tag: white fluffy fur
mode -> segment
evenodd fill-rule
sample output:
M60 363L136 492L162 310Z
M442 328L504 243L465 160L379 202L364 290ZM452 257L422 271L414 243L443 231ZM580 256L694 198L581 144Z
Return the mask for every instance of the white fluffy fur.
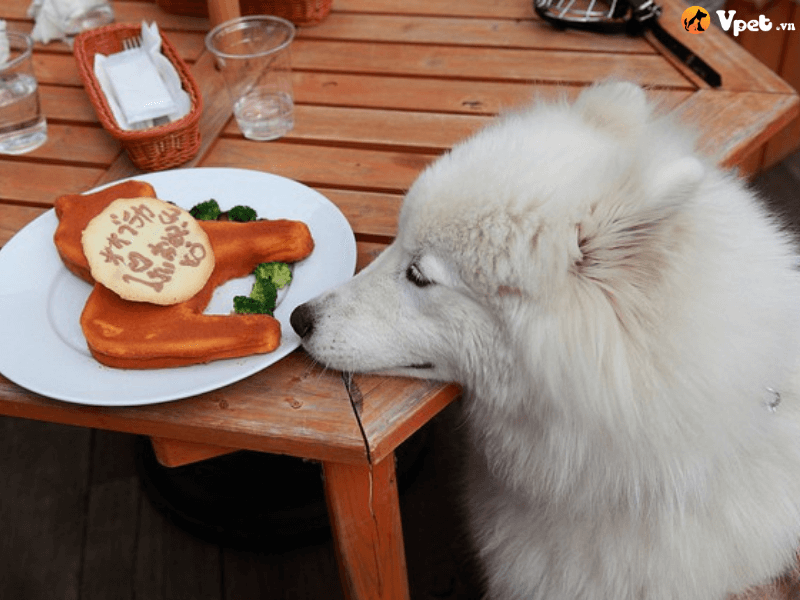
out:
M420 175L405 199L396 240L375 262L350 282L303 307L295 322L311 326L303 345L319 361L343 370L388 372L460 382L464 387L471 443L467 499L476 549L484 566L489 598L498 600L715 600L778 575L791 563L800 537L800 401L795 367L800 349L800 286L795 249L741 183L694 155L692 140L671 120L653 117L642 89L627 83L606 83L585 90L574 104L542 104L504 118L452 150ZM774 413L766 405L774 398L768 387L780 391L782 402Z

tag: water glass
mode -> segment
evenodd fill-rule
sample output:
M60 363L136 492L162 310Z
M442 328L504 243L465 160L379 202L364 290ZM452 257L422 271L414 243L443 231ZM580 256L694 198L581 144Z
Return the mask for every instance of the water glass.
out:
M114 12L110 3L105 0L98 0L95 2L88 2L76 3L72 11L68 11L63 18L62 27L66 36L73 37L81 32L99 27L111 23L114 19Z
M295 34L294 24L284 19L272 16L255 15L235 19L222 23L210 31L206 37L206 46L215 57L218 68L222 72L238 126L245 137L254 140L270 140L279 138L292 129L294 122L293 92L292 88L290 46Z
M6 31L10 50L8 61L0 65L0 154L20 154L34 150L43 144L47 138L47 125L45 117L42 113L38 92L38 84L33 71L32 58L33 41L30 36L22 32Z

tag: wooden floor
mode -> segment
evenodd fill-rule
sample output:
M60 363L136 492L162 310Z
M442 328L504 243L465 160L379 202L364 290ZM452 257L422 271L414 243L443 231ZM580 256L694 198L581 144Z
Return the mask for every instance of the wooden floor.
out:
M179 527L150 501L137 468L138 440L131 436L0 417L0 598L19 600L253 600L292 599L335 600L342 597L331 542L325 540L286 550L245 550L223 543L205 541ZM426 441L420 469L401 496L409 575L413 600L452 599L474 600L480 596L479 578L470 557L455 492L459 465L457 446L458 424L457 407L450 408L422 431ZM754 184L795 230L800 231L800 151L755 180ZM291 479L275 482L275 495L293 485Z
M251 551L235 546L204 541L179 527L150 501L136 466L141 440L128 435L0 417L0 598L19 600L273 600L335 600L343 598L331 542L324 540L288 550ZM401 498L413 599L476 599L480 596L473 569L470 565L453 491L457 462L448 432L457 430L457 415L449 408L423 431L425 442L416 476L411 475ZM290 479L275 482L275 494L293 484Z

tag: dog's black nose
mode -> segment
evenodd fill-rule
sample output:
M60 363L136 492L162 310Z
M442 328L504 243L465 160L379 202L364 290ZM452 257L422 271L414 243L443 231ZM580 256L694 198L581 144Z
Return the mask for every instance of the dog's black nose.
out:
M312 310L307 302L296 307L293 311L290 317L290 324L295 331L301 338L305 338L312 333L314 326L314 315Z

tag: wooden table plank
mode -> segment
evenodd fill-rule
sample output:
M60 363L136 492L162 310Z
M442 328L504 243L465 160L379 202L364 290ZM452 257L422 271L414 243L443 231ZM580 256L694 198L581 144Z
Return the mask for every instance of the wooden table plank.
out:
M339 13L337 3L329 17L318 26L298 29L298 39L367 41L372 42L399 42L403 43L517 48L543 48L565 50L597 50L597 36L577 30L560 31L533 15L527 19L470 18L442 17L421 19L417 16L397 15ZM601 52L655 54L653 47L640 37L620 36L609 36Z
M435 2L428 0L407 0L400 2L393 0L336 0L336 7L337 11L397 14L404 14L434 16L457 16L491 18L525 18L530 17L534 14L531 3L515 0L496 0L490 3L483 0L439 0Z
M152 21L159 24L160 31L166 35L175 47L182 59L191 65L205 51L203 31L188 31L173 30L163 26L163 18ZM46 44L37 42L33 50L54 55L73 56L73 48L65 42L58 40L52 40ZM34 26L33 21L19 21L9 23L8 28L17 31L22 31L30 34Z
M0 204L0 249L22 228L37 217L41 215L47 209L42 208L4 204Z
M62 122L66 121L99 126L99 122L96 112L85 91L82 87L74 87L56 86L40 82L39 91L42 110L49 122Z
M388 192L404 192L411 184L422 169L434 159L433 155L292 144L284 142L274 142L267 144L236 138L224 138L217 141L204 161L203 166L248 168L268 172L295 179L307 185L322 187L326 186Z
M677 113L682 121L694 127L701 127L704 134L699 141L699 150L726 168L737 166L778 131L792 120L797 113L800 102L796 96L754 92L750 93L710 91L700 91L683 103Z
M446 78L467 78L476 80L578 83L588 83L609 77L619 78L656 86L688 87L687 80L659 56L647 54L620 55L591 52L562 52L547 50L494 49L490 52L477 47L422 46L357 42L338 42L297 39L292 46L292 69L315 71L392 75L408 75Z
M117 22L139 22L143 19L149 21L158 21L159 27L169 30L195 31L205 34L210 28L210 20L205 17L192 17L172 14L163 10L153 1L147 1L139 2L127 0L122 1L116 0L114 6Z
M704 59L719 72L722 78L722 91L763 92L785 94L790 94L794 91L776 74L763 66L760 62L739 45L732 43L725 33L716 27L712 27L702 35L686 35L682 28L680 16L687 6L680 0L658 0L664 11L659 20L663 28Z
M184 400L140 407L92 407L54 401L24 390L0 375L0 414L61 423L219 446L293 455L311 459L336 461L353 464L365 464L367 460L363 437L340 375L313 365L304 353L296 352L274 365L244 380L221 389Z
M324 73L294 72L293 77L295 99L297 103L357 108L374 108L462 114L493 115L529 103L536 97L551 100L561 97L572 99L592 80L574 84L563 84L531 83L527 81L509 82L419 78L388 75L377 76L342 73ZM654 95L662 95L668 105L675 106L695 91L688 84L680 88L650 91Z
M43 145L27 155L34 159L45 160L103 168L107 168L115 158L122 150L121 145L98 126L85 127L78 124L62 124L48 122L47 140Z
M161 9L155 2L143 1L116 0L112 4L114 9L116 22L139 22L143 19L149 22L157 21L161 29L170 29L191 30L199 32L209 31L209 21L205 18L196 18L173 15ZM3 0L2 14L5 19L31 22L26 15L31 0Z
M91 188L103 172L103 168L53 164L49 163L26 162L10 159L0 159L0 195L16 203L25 203L51 207L59 195L67 193L77 193Z
M596 36L586 32L572 30L560 31L542 21L533 12L526 18L499 18L496 14L488 18L460 17L451 16L420 19L416 15L364 14L340 13L337 3L327 19L314 27L298 27L297 39L369 41L373 42L390 42L519 48L543 48L567 50L596 50ZM144 19L157 22L176 47L184 60L195 60L203 50L203 39L210 26L208 19L182 17L169 14L151 3L135 2L117 2L115 6L116 22L138 22ZM655 49L641 38L626 36L609 36L602 52L610 52L656 54ZM12 28L30 32L33 22L24 18L28 0L9 0L18 20ZM52 42L46 46L49 52L71 53L71 49L62 42Z
M328 188L316 190L325 196L340 208L353 229L361 237L367 239L380 238L382 242L387 242L395 236L397 228L397 219L403 196L398 193L394 194L332 189Z
M61 86L82 87L82 82L80 78L76 62L73 56L67 54L49 53L33 53L33 67L38 81L42 84L53 84Z
M284 137L284 141L302 140L361 147L402 149L414 152L441 153L490 123L492 115L453 114L440 112L402 111L387 109L364 109L357 107L328 106L297 104L295 108L295 128ZM647 96L659 104L661 112L669 112L686 100L691 93L687 91L650 90ZM531 96L542 88L538 86L534 90L528 85L526 93L515 108L519 109L531 103ZM228 136L242 137L234 120L229 121L223 132ZM560 91L566 97L575 96L581 87ZM552 90L554 97L558 95L557 90Z
M395 115L399 123L381 124L389 116L384 112L373 113L339 110L324 111L319 109L318 120L306 123L312 129L316 126L316 133L303 132L306 125L298 123L299 135L292 133L283 140L266 144L244 140L233 123L226 130L232 137L220 139L204 160L204 166L239 166L266 171L296 179L308 185L324 187L328 186L398 193L404 193L424 167L437 157L431 151L438 153L488 122L454 119L447 115L424 115L405 113ZM385 151L377 147L368 149L342 147L341 141L347 141L378 146L379 141L368 136L383 136L383 142L389 145L407 146L414 138L428 152ZM340 136L338 140L330 132L328 140L340 142L336 147L291 144L291 140L307 138L316 140L325 139L319 130L326 127ZM344 123L333 119L337 114L353 116L352 133L347 135L347 116ZM318 109L298 107L298 114L313 116ZM452 129L435 129L435 123L450 122ZM373 118L359 122L358 116ZM433 135L442 136L434 143Z
M489 123L485 116L473 115L462 115L409 111L400 112L391 110L332 107L297 104L295 108L295 127L282 140L299 140L373 147L401 147L410 151L442 152ZM234 120L230 120L224 131L228 136L242 136Z
M426 382L400 377L383 377L371 375L354 375L348 383L348 390L355 404L368 445L371 461L377 463L391 455L395 448L408 438L461 394L461 388L454 384L444 386L438 382Z
M480 48L459 48L447 46L398 46L393 44L308 40L298 39L292 46L293 70L311 72L377 74L392 76L437 76L447 78L466 78L483 81L574 82L586 84L607 77L627 78L641 83L660 86L687 87L687 81L657 55L647 54L624 55L624 61L619 55L584 52L557 52L546 50L501 49L490 53ZM44 54L34 54L34 69L41 83L78 87L82 86L75 61L71 55L58 53Z

